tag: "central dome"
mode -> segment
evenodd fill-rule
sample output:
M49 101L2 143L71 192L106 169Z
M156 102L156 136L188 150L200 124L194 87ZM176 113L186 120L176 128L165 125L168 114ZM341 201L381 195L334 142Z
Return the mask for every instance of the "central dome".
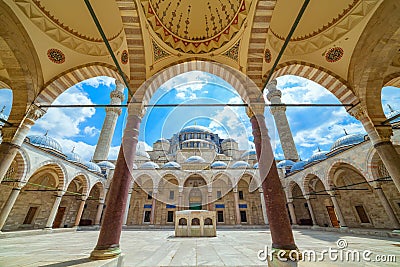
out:
M198 125L190 125L192 126L187 126L182 129L179 133L211 133L211 130L206 127Z

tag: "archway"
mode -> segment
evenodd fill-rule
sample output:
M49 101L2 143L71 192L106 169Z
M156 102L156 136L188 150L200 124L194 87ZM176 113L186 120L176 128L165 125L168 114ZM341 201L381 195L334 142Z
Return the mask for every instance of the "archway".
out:
M352 227L363 227L370 228L374 227L385 228L392 228L391 222L376 194L366 179L356 168L349 164L345 163L336 163L331 169L329 173L329 181L334 192L347 226Z
M159 183L158 188L156 208L157 211L155 220L157 224L163 225L168 224L173 224L175 220L175 211L181 208L182 194L179 189L179 182L177 178L172 174L165 174L161 179Z
M86 200L85 207L83 211L81 220L80 221L80 225L85 226L90 225L94 225L95 223L96 218L98 210L99 204L104 197L104 187L102 183L101 182L97 182L91 189L88 196Z
M226 174L222 173L216 175L211 184L212 192L212 197L211 210L215 210L217 214L217 224L234 225L235 223L235 210L233 206L234 201L233 184L231 179Z
M258 190L250 191L250 185L255 182L253 181L254 177L247 173L243 174L237 184L238 204L240 219L240 224L247 224L252 225L256 224L258 225L264 223L260 195Z
M304 185L305 191L309 198L311 206L311 210L313 211L317 225L322 227L326 227L330 226L335 227L339 227L338 220L334 211L334 208L329 195L327 192L325 187L321 180L318 176L312 174L308 174L304 180Z
M295 215L296 217L296 221L294 221L292 217L292 222L293 224L304 225L312 225L312 221L310 212L308 206L308 204L299 185L297 183L293 183L291 189L291 197L294 208Z
M207 183L203 177L199 175L194 174L189 176L184 183L183 194L184 199L183 200L183 207L194 210L203 210L201 209L207 210L206 205L208 201L207 198Z
M3 230L17 230L40 229L45 227L57 195L57 193L63 189L64 181L64 177L58 165L54 164L50 164L42 167L35 171L28 181L23 183L23 187L20 192L16 200L4 226Z
M152 213L156 212L153 208L153 203L154 189L153 182L152 178L148 175L142 175L137 178L136 177L132 187L132 196L129 204L126 225L134 225L151 224Z

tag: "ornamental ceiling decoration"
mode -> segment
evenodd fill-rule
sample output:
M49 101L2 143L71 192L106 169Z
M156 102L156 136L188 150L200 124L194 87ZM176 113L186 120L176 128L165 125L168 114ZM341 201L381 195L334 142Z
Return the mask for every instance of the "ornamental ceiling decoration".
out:
M153 40L152 39L153 54L153 58L154 62L155 62L161 59L170 55L169 53L165 51Z
M95 38L82 34L66 25L65 25L58 19L42 6L40 0L14 0L16 4L25 15L42 31L52 39L77 52L84 54L95 56L104 56L109 54L104 44L102 39ZM109 38L110 44L114 51L118 49L122 44L124 40L124 32L122 28L116 35Z
M247 15L251 5L252 0L202 0L194 1L174 0L170 1L162 0L142 0L142 6L147 19L154 32L170 47L181 52L190 54L211 52L221 47L233 38L239 31L246 21Z
M326 61L330 62L331 63L338 61L343 57L344 51L341 47L332 47L326 52L325 57Z
M221 55L223 55L226 56L231 59L237 62L238 62L239 56L240 40L237 43L227 51Z
M292 38L287 47L285 53L292 56L295 55L311 53L330 44L336 40L337 40L346 34L364 19L367 14L373 10L373 9L380 0L355 0L348 4L350 5L328 23L317 29L313 32L299 37ZM279 36L271 27L268 32L270 37L269 39L271 46L274 50L279 51L283 44L285 37L283 36Z

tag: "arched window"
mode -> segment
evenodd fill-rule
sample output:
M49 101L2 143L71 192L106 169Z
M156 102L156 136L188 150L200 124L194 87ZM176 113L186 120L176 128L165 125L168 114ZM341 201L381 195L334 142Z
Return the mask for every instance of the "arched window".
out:
M191 222L191 225L200 225L200 220L197 218L193 218Z
M206 218L204 222L204 225L212 225L212 219L210 218Z
M180 218L179 221L179 225L187 225L187 220L184 218Z

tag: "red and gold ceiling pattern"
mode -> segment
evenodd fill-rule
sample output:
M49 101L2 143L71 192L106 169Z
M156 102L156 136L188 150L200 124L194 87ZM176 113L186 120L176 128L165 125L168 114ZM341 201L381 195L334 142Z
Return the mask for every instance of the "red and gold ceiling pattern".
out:
M207 53L219 48L232 39L239 31L246 19L251 4L251 0L217 0L193 1L175 0L171 1L163 0L142 0L142 7L149 23L156 34L168 45L172 48L181 52L188 53Z

